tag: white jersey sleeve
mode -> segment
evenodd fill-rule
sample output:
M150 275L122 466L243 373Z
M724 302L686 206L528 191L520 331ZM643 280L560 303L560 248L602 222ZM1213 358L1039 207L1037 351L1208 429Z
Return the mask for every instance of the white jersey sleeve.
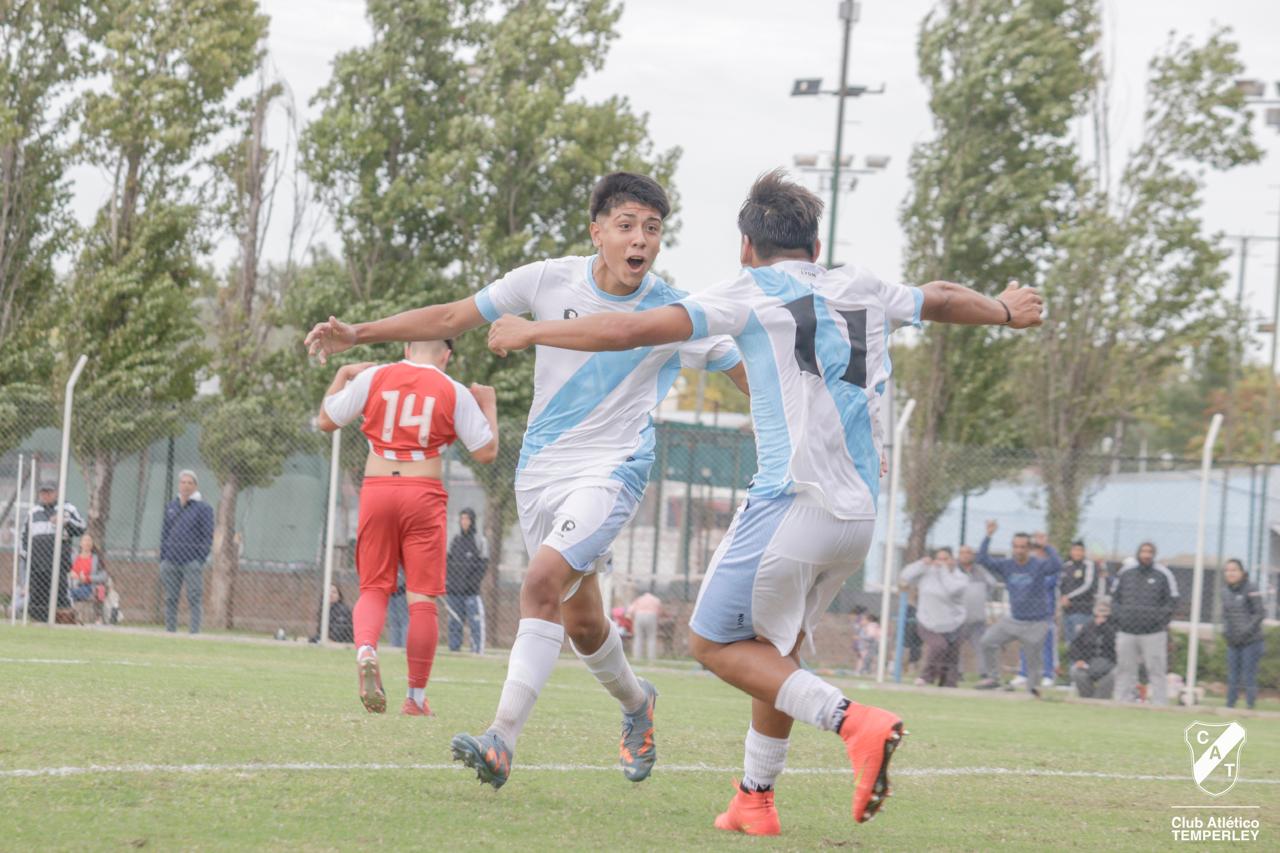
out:
M751 315L751 306L736 291L737 280L730 280L696 294L685 297L678 302L689 314L693 329L690 341L717 335L735 336L742 333Z
M367 401L372 380L375 373L384 365L376 365L360 372L341 390L325 398L323 404L324 410L331 420L340 427L350 424L363 412Z
M478 309L487 322L492 322L505 314L529 314L534 312L534 303L542 277L547 265L544 260L523 266L511 271L476 294L475 301Z
M490 443L493 439L493 434L489 423L469 389L462 384L454 381L456 391L454 413L454 431L468 451L474 451Z
M897 325L913 325L919 327L921 323L921 312L923 305L923 292L917 287L879 281L878 296L885 308L886 315L891 322Z
M703 339L687 341L679 346L679 353L682 367L713 372L729 371L743 360L731 337L722 335Z

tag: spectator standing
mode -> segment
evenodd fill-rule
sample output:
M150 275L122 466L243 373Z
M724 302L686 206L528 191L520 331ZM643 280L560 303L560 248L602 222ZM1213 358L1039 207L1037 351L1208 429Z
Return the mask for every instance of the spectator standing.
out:
M629 604L626 615L633 621L634 633L632 656L633 660L638 659L642 651L645 659L652 662L657 656L657 642L658 626L662 608L661 600L650 590L640 595Z
M203 569L211 549L214 526L213 508L203 500L198 488L198 479L192 470L182 470L178 478L178 494L166 507L161 536L160 559L160 578L165 610L165 625L168 632L176 632L179 596L185 583L189 614L189 630L191 634L199 633L202 613Z
M932 558L926 557L905 567L899 577L902 590L914 585L917 590L917 630L924 645L924 662L918 684L937 684L944 687L955 687L958 680L960 630L965 621L964 594L968 584L968 577L956 567L951 549L943 547L935 550Z
M960 647L970 646L973 655L974 665L983 678L989 674L981 671L983 667L980 639L987 627L987 611L990 594L995 582L987 572L976 562L974 549L967 545L960 545L957 554L957 562L960 569L966 576L966 586L963 601L965 612L965 620L961 628Z
M1156 549L1153 543L1145 542L1138 547L1137 558L1127 559L1117 575L1112 603L1116 628L1117 670L1115 688L1118 701L1129 701L1137 684L1139 663L1146 664L1152 705L1168 705L1167 664L1168 625L1171 621L1178 592L1175 578L1167 567L1155 561Z
M462 643L464 623L469 627L471 651L480 655L484 648L485 616L481 594L481 584L488 567L488 545L476 526L476 512L470 508L463 508L458 515L459 532L450 543L447 556L446 603L448 611L448 642L451 651L459 651Z
M57 485L51 481L42 481L38 488L37 504L32 507L21 531L19 546L23 551L27 569L26 593L29 597L29 619L36 622L47 621L54 567L53 562L58 515L57 498ZM68 576L73 554L71 539L82 534L86 529L85 522L75 507L68 502L62 505L63 541L58 570L60 574L57 601L52 604L56 608L70 608ZM30 545L29 554L26 549L29 540Z
M874 614L867 614L860 633L861 643L863 652L861 660L860 675L870 675L875 674L878 663L879 647L882 637L882 628L878 616Z
M1114 691L1116 656L1116 634L1114 622L1110 619L1111 605L1104 600L1097 600L1094 605L1091 621L1080 629L1069 647L1068 657L1072 661L1071 678L1079 696L1086 698L1111 699Z
M989 555L990 539L999 526L993 519L986 523L986 534L976 557L978 563L1003 580L1009 595L1010 613L988 628L981 639L986 677L975 686L981 689L993 689L999 685L999 651L1009 643L1017 640L1026 658L1028 666L1027 688L1033 695L1038 696L1041 673L1041 649L1053 615L1052 603L1045 593L1047 584L1059 575L1062 565L1058 553L1047 541L1047 536L1042 532L1035 533L1035 545L1039 556L1031 556L1032 538L1024 533L1015 533L1011 545L1012 557L1001 559Z
M1098 574L1094 562L1085 557L1084 542L1076 541L1071 544L1068 561L1064 564L1060 585L1061 597L1060 601L1063 611L1064 638L1069 647L1083 628L1092 621L1098 586Z
M1247 707L1253 710L1257 696L1257 673L1264 649L1263 617L1264 613L1262 597L1255 585L1249 581L1240 560L1232 559L1226 562L1223 572L1225 586L1222 605L1223 637L1227 645L1228 683L1226 705L1230 708L1235 707L1239 692L1243 687Z

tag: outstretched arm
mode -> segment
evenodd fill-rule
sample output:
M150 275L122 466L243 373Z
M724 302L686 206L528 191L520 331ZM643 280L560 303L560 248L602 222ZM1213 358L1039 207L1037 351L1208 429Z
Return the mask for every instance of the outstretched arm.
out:
M356 345L393 341L411 342L451 338L484 324L485 320L472 296L455 302L409 310L381 319L365 323L350 324L333 317L315 325L304 341L310 355L317 357L323 365L327 356L344 351Z
M970 325L1006 325L1018 329L1040 325L1043 300L1034 288L1022 287L1013 281L998 298L987 297L969 288L951 282L935 281L921 287L924 298L920 316L925 321Z
M687 340L693 335L693 324L685 309L676 304L634 313L609 312L568 320L531 321L512 315L503 316L492 324L489 331L489 349L499 356L535 345L582 351L618 351Z

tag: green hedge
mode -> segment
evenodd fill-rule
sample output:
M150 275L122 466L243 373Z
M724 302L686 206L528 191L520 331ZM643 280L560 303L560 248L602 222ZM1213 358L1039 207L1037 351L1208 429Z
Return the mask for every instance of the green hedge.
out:
M1227 680L1226 642L1218 635L1212 643L1202 642L1199 651L1197 680L1202 685L1209 682L1221 682L1225 684ZM1258 679L1259 689L1280 691L1280 627L1264 630L1264 652L1259 668ZM1170 670L1185 675L1187 663L1188 635L1180 632L1173 632L1173 648L1170 664Z

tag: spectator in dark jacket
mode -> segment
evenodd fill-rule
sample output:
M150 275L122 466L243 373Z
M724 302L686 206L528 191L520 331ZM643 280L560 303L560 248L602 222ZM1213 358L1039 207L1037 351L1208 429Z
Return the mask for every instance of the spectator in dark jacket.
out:
M1254 709L1257 695L1257 673L1264 649L1263 617L1264 613L1262 597L1258 590L1248 579L1241 562L1235 558L1226 562L1223 572L1225 585L1222 603L1223 637L1227 644L1228 684L1226 707L1235 707L1240 689L1244 688L1247 708Z
M166 507L161 536L160 561L160 577L165 613L166 631L176 632L179 595L185 583L189 611L190 633L199 634L202 614L203 568L211 549L214 526L213 508L202 500L195 472L182 470L178 479L178 494Z
M329 590L329 628L328 635L330 641L340 643L353 643L352 609L346 603L339 587L335 584L331 584ZM323 620L323 606L318 613L317 620L317 632L310 640L314 643L319 640L319 626Z
M1053 617L1053 600L1046 595L1047 586L1058 577L1062 566L1058 553L1048 542L1044 532L1036 532L1034 544L1038 556L1031 556L1033 538L1024 533L1016 533L1011 541L1011 558L997 559L989 555L990 540L998 525L992 520L986 523L987 534L979 548L977 562L1004 581L1009 596L1010 613L988 628L982 639L986 677L975 686L980 689L991 689L998 686L999 652L1005 645L1016 640L1026 657L1028 666L1027 687L1033 695L1039 696L1042 645Z
M1113 695L1116 657L1115 642L1116 633L1114 624L1110 618L1111 606L1103 599L1095 603L1090 623L1082 628L1070 645L1068 655L1071 662L1071 678L1079 696L1086 698L1110 699Z
M1092 621L1094 604L1098 587L1098 576L1094 562L1086 558L1084 543L1077 540L1071 544L1068 561L1064 564L1060 584L1061 603L1063 610L1063 623L1065 639L1069 646L1081 630Z
M37 505L33 506L21 530L20 543L25 558L27 582L26 587L28 618L36 622L47 621L54 570L54 557L58 510L57 504L58 488L51 480L39 484ZM72 539L86 531L86 524L76 508L70 503L63 503L62 508L63 537L58 569L59 581L55 608L70 608L68 574L74 553Z
M450 651L457 651L461 648L464 623L469 626L472 651L477 654L483 653L485 614L480 594L482 581L488 566L487 544L477 529L475 511L465 507L459 514L459 531L450 544L447 555L446 604L449 613L448 636Z
M1144 542L1139 547L1136 559L1127 560L1117 575L1112 603L1116 629L1117 672L1115 688L1118 701L1130 701L1137 683L1139 662L1145 664L1148 674L1152 704L1166 705L1168 701L1167 677L1168 625L1172 618L1178 593L1176 581L1171 571L1162 564L1155 562L1156 548L1151 542Z

